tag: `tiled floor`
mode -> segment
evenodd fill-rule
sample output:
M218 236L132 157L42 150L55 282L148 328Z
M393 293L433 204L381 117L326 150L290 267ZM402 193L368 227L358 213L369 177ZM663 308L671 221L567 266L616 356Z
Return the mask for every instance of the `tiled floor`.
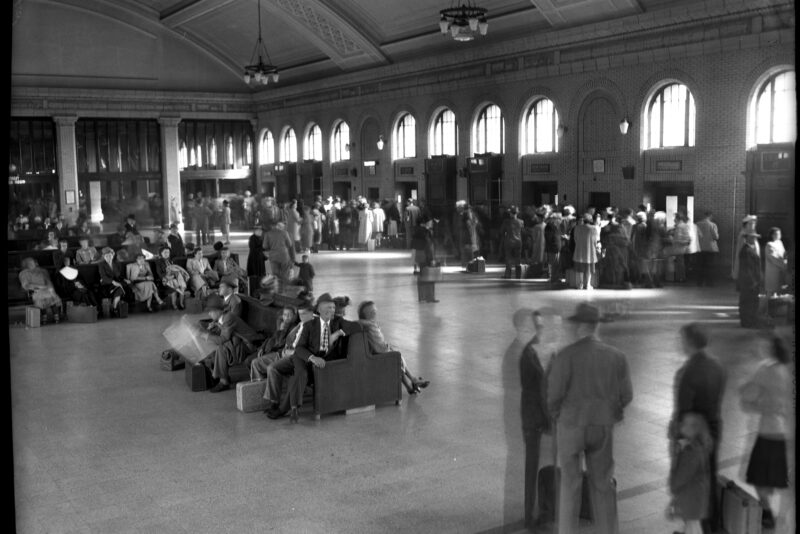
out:
M260 413L242 414L235 409L235 393L191 393L181 372L161 372L157 359L167 343L160 333L179 313L139 314L89 325L64 323L37 329L10 326L16 515L18 532L177 533L230 532L374 532L495 533L519 530L522 464L516 413L504 413L504 403L516 403L515 383L501 374L503 353L515 334L509 318L516 308L551 306L568 315L579 300L590 299L609 309L627 309L630 315L602 326L601 336L627 353L634 383L634 400L614 436L621 533L670 533L679 526L664 519L668 467L666 425L671 411L673 374L683 361L676 334L680 325L696 319L714 327L712 350L729 372L721 459L724 473L740 481L753 433L752 422L740 412L736 394L737 385L758 363L752 333L737 326L734 290L729 287L700 290L691 286L621 292L547 291L539 281L505 282L446 269L445 281L437 285L438 304L418 304L408 252L374 252L324 252L313 256L318 291L350 296L355 303L347 317L354 318L358 301L376 300L383 332L401 350L413 372L431 380L433 384L418 397L361 414L325 416L317 423L306 411L299 425L268 420ZM794 504L793 493L782 496L784 516ZM245 234L234 242L244 261ZM781 327L781 332L794 341L791 327ZM550 459L549 443L544 443L542 456Z

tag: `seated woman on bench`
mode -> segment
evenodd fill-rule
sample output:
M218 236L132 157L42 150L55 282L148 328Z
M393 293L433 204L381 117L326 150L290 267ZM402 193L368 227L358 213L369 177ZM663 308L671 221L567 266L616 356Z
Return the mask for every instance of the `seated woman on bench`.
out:
M22 288L31 292L31 296L34 306L46 312L41 318L41 324L46 324L48 316L52 315L54 322L58 323L60 320L60 313L62 302L60 298L55 291L53 284L47 271L39 266L34 258L29 257L22 260L22 265L23 269L19 274L19 278Z
M77 265L90 264L99 261L101 258L99 253L95 247L89 245L89 236L81 236L79 240L80 248L75 253L75 257Z
M117 261L114 261L115 253L113 249L109 247L104 247L102 251L103 260L98 265L102 293L104 297L111 299L111 317L119 316L119 302L125 294L125 287L123 284L123 264Z
M185 309L185 294L190 276L186 270L172 262L170 258L171 250L169 246L163 246L159 253L159 257L155 260L156 273L169 296L172 310Z
M63 267L58 271L57 284L60 289L60 295L62 299L71 299L75 305L81 306L81 305L97 307L97 301L94 294L89 287L85 280L77 269L73 267L71 257L65 256L62 263Z
M145 260L144 254L140 252L135 258L135 263L131 263L126 266L126 272L127 278L130 282L136 302L146 302L148 312L154 312L152 304L154 298L160 307L164 301L159 297L157 288L154 281L155 279L149 265Z
M396 350L387 343L380 329L377 324L377 310L374 301L365 301L359 304L358 311L359 323L363 326L368 342L370 350L373 354L387 352ZM401 357L401 380L407 391L411 395L419 393L431 383L421 377L415 377L409 370L404 358Z
M203 250L199 246L194 252L194 256L187 259L187 267L186 269L190 276L190 284L195 296L203 297L207 295L210 289L218 284L219 280L219 274L212 269L207 259L203 258Z

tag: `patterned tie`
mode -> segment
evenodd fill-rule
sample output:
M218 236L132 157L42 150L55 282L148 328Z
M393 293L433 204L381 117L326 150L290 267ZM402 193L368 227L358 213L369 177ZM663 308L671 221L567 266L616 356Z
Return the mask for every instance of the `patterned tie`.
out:
M327 352L329 344L329 328L327 322L323 322L323 335L322 346L321 348L322 352Z

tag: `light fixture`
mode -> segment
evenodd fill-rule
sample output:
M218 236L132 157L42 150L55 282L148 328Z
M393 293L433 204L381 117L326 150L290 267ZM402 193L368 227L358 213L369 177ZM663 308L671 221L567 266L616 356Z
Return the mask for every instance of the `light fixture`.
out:
M559 124L556 131L557 135L558 138L562 138L567 130L567 129L563 124Z
M378 150L383 150L385 143L383 135L379 135L377 143L377 146Z
M486 17L487 9L475 6L471 1L468 0L457 7L454 2L451 7L440 11L439 27L442 34L447 36L448 32L455 41L469 41L473 40L476 34L486 35L488 31L488 22Z
M268 62L270 59L262 38L260 0L258 0L258 39L250 59L251 64L244 67L244 71L243 79L246 84L250 84L251 80L256 85L267 85L271 79L272 83L277 83L279 79L279 73L277 67L269 63L264 63L263 58L265 56ZM254 63L256 56L258 57L258 62Z
M622 135L626 135L628 131L630 124L630 123L626 115L619 124L619 128Z

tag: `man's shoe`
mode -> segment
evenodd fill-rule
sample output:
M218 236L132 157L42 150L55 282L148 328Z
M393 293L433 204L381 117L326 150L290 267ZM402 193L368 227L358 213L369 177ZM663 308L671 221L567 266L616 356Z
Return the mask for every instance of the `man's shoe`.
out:
M213 387L209 390L212 393L216 393L227 390L231 389L229 384L224 383L220 381L220 382Z
M299 417L298 410L296 407L292 407L290 410L289 414L290 420L292 423L298 423L299 421Z
M276 403L270 403L269 407L262 412L267 415L271 412L276 412L280 406Z

